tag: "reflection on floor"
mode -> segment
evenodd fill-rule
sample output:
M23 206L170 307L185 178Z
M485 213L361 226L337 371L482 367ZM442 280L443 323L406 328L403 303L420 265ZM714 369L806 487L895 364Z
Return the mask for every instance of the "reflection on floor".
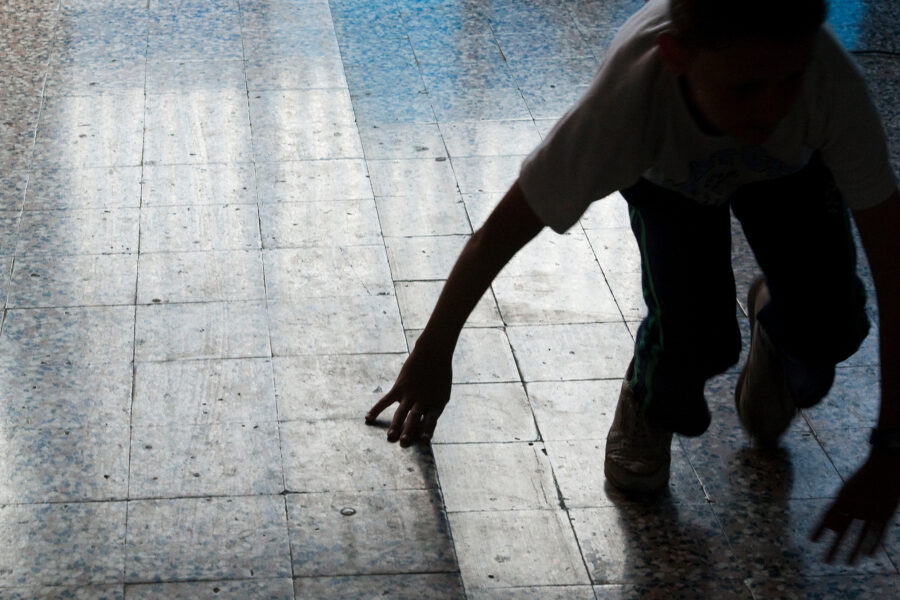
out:
M454 257L516 175L520 160L586 87L615 29L643 2L635 0L3 0L0 17L0 294L5 301L0 343L0 598L391 598L438 599L741 598L888 598L900 587L900 529L895 525L877 555L853 568L824 564L806 536L817 516L862 458L877 406L877 341L871 340L841 371L831 397L797 421L777 453L754 451L737 424L730 399L734 372L709 383L715 426L703 438L675 440L671 492L656 502L627 500L605 486L601 469L605 437L641 311L637 258L620 197L597 203L567 235L544 234L505 270L467 323L456 355L454 396L431 449L401 450L384 442L384 428L363 426L362 414L390 385L427 316ZM835 4L834 28L859 57L884 116L896 167L900 163L899 4L862 0ZM756 266L738 234L734 263L742 299Z

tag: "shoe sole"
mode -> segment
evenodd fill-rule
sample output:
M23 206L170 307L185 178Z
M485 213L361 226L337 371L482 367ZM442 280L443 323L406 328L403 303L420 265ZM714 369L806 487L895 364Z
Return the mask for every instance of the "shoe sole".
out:
M607 458L604 463L605 478L617 489L624 492L645 493L658 493L666 487L669 479L670 469L670 464L666 464L649 475L637 475L627 470L621 468L615 463Z

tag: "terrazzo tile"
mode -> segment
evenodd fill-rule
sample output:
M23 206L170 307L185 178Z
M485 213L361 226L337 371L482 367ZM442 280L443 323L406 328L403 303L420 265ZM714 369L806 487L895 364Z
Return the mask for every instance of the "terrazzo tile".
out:
M435 491L412 490L374 493L308 494L287 496L294 575L306 576L361 575L365 574L380 575L430 572L435 573L456 571L456 562L447 522L440 505L440 498ZM345 515L348 508L355 512Z
M298 202L260 205L260 224L264 246L268 249L281 248L364 246L382 244L374 199L363 200L333 200L329 202Z
M263 600L293 600L293 581L289 578L278 578L276 579L171 583L129 585L125 587L125 600L242 600L248 598Z
M546 450L550 458L562 500L567 508L590 508L611 506L630 499L628 494L623 494L607 483L603 470L605 455L605 439L546 442ZM666 500L678 504L704 504L706 499L703 489L677 439L671 446L672 460L669 481L663 495Z
M336 303L334 298L325 297L305 299L302 304L273 301L269 303L269 317L273 356L288 356L318 354L336 354L401 353L407 351L396 300L393 296L344 296Z
M25 211L22 215L15 253L19 256L97 254L123 254L137 251L139 231L139 208L111 208L107 209L86 209L39 211Z
M0 338L0 365L7 367L23 364L34 365L40 363L49 365L70 364L81 366L111 364L133 354L134 306L116 307L93 307L26 309L11 309L7 311Z
M900 50L895 38L887 31L896 31L896 26L900 21L900 10L895 6L869 0L847 3L835 3L829 6L828 22L843 44L850 50L870 50L874 49L896 53Z
M408 90L403 94L399 95L378 91L370 94L360 94L354 93L352 96L354 111L359 122L362 126L381 123L432 123L436 122L434 111L428 97L420 90Z
M259 162L359 158L364 157L356 124L305 123L293 129L278 127L253 125L253 158Z
M267 296L270 300L296 302L311 297L367 296L371 295L384 296L394 295L388 263L383 246L368 246L293 248L267 250L262 253L266 270L266 282Z
M469 235L449 235L447 236L435 236L400 238L395 237L385 239L385 245L394 281L411 281L444 280L449 274L461 251L468 240Z
M224 498L200 498L132 501L128 503L128 520L125 571L125 582L165 582L226 579L260 579L290 577L291 570L284 500L280 495Z
M46 98L41 110L41 116L34 146L34 160L38 164L56 167L125 166L139 165L141 161L144 121L144 99L142 90L124 94L97 96L59 96Z
M451 399L441 417L433 439L433 444L466 444L533 441L538 439L538 434L527 398L520 383L499 383L497 384L457 384L452 387Z
M471 590L467 595L468 600L528 600L534 598L541 598L545 600L596 600L592 588L586 585L567 586L550 586L480 589Z
M320 89L273 91L260 91L250 96L250 114L254 129L259 127L290 131L301 129L309 124L353 124L354 119L349 92L341 87L333 89Z
M22 169L0 176L0 213L14 213L18 211L23 207L26 190L29 178L28 173Z
M395 490L423 490L435 488L437 484L433 457L427 448L419 446L403 449L385 442L385 433L381 427L366 426L360 417L349 420L293 421L280 423L285 482L288 491L302 493Z
M465 194L490 192L501 195L508 191L518 177L522 160L526 156L512 155L510 156L469 157L461 157L452 159L453 166L461 193Z
M247 5L240 4L243 28L265 31L270 31L275 28L286 26L292 29L310 29L329 28L333 27L330 8L327 1L323 2L301 1L303 2L252 2Z
M4 422L10 427L30 426L57 429L108 425L115 429L126 429L129 423L131 402L132 372L129 353L99 367L95 365L81 365L63 362L51 363L15 363L0 367L0 398L4 399L0 406Z
M137 272L137 254L113 254L109 255L84 255L41 257L28 256L17 259L12 275L7 303L8 307L52 307L132 304L134 300L134 285Z
M302 36L292 34L272 36L264 35L248 36L245 40L244 50L245 58L251 61L262 61L270 59L280 59L288 57L295 59L298 64L310 58L332 57L341 56L334 30L324 29L304 30Z
M468 591L486 588L518 587L548 585L576 585L589 583L584 563L565 513L557 510L530 511L501 511L458 513L449 515L463 580Z
M123 428L100 425L89 427L52 428L8 427L0 435L0 453L4 458L5 467L0 486L0 503L67 502L120 499L126 498L128 471L128 430Z
M806 577L790 575L781 579L751 579L746 584L757 598L777 597L789 600L840 598L850 600L863 599L888 600L894 597L900 580L897 575L865 575Z
M124 588L123 584L113 584L109 585L94 585L79 587L57 586L35 587L17 587L0 589L0 593L5 600L124 600Z
M146 101L146 126L144 136L143 161L147 163L165 164L232 163L250 162L253 158L251 146L251 134L246 92L239 90L201 90L148 95Z
M546 228L511 260L502 270L499 277L535 277L545 273L554 274L570 272L575 273L589 273L597 271L597 260L592 247L581 228L573 227L563 235Z
M330 577L304 577L295 579L295 599L300 600L315 600L337 594L345 600L363 600L374 597L385 597L397 600L458 600L465 597L459 574L416 574Z
M101 167L79 169L39 168L32 171L29 178L25 206L27 210L70 209L87 208L116 208L139 207L142 201L141 192L141 167Z
M471 223L474 230L476 230L483 226L489 216L501 199L503 194L495 192L489 193L461 194Z
M630 228L630 222L628 205L621 193L617 192L598 200L591 204L580 220L580 223L585 230L598 229L609 229Z
M0 506L0 531L5 542L0 558L0 588L17 586L78 585L113 583L121 580L124 561L125 537L125 502L104 502L96 503L14 505Z
M259 203L286 203L308 201L330 201L335 199L356 200L373 198L373 195L365 161L358 159L346 159L342 160L327 160L262 163L256 165L258 186Z
M522 94L531 117L536 120L558 120L569 111L590 88L586 85L573 88L548 87L544 88L522 88Z
M695 586L719 579L745 577L748 571L741 569L709 505L675 505L664 501L655 503L623 504L611 507L570 510L570 516L593 582L598 584L651 582L655 585L688 581Z
M530 152L542 140L532 120L503 120L493 121L481 120L483 121L449 122L442 122L439 127L449 153L454 159L459 157L524 155Z
M132 426L194 425L205 424L271 422L277 419L275 394L272 377L272 361L268 359L239 359L235 360L209 360L145 363L135 365Z
M641 268L640 252L633 234L630 229L620 228L612 228L608 229L590 229L585 232L590 242L599 263L606 273L614 272L625 273L640 272Z
M130 60L90 61L73 62L62 56L54 56L50 61L43 93L46 97L66 96L107 96L128 95L138 91L143 92L146 78L146 61L144 57L136 54Z
M201 205L205 204L218 205L253 204L257 202L256 183L253 166L248 164L205 164L201 165L147 165L143 166L141 205L147 207L152 206Z
M436 195L442 196L456 192L456 179L450 162L439 157L432 158L377 160L368 160L367 162L372 180L372 186L375 196L393 196L416 197Z
M464 205L458 194L448 194L444 197L437 196L424 199L416 197L392 197L376 198L376 202L383 234L387 237L467 235L472 232Z
M548 4L529 3L521 6L511 4L498 7L490 16L491 27L500 35L507 34L517 34L538 33L550 31L571 32L577 32L574 20L565 5L552 3Z
M390 159L431 158L446 157L447 153L441 133L436 124L394 123L374 124L360 129L360 134L366 158L370 160Z
M803 416L817 435L825 431L846 428L869 428L877 421L880 401L880 388L879 369L874 367L837 368L834 383L829 393L820 403L809 409L803 410Z
M608 271L604 268L604 275L618 307L626 321L638 324L647 315L648 311L644 300L640 272L630 272Z
M138 304L226 301L237 300L260 300L266 297L261 252L254 250L145 253L140 258L137 282L137 300Z
M150 361L219 358L246 358L270 356L269 338L266 323L266 304L259 301L234 301L193 304L174 304L138 306L135 321L135 361Z
M633 340L623 323L593 323L591 324L535 326L511 326L506 329L525 382L612 378L619 377L624 373L633 353Z
M137 427L132 430L128 493L130 499L141 498L277 494L284 489L280 462L281 458L277 423L272 422L264 423L238 423Z
M150 206L141 208L141 253L229 250L248 250L261 248L257 206L236 204L232 205L165 206Z
M462 31L452 29L443 23L437 28L424 29L410 28L409 33L410 40L417 59L421 64L432 65L470 63L495 63L502 58L502 54L489 28L485 25L483 29Z
M505 332L501 329L493 328L464 328L460 334L452 362L453 384L518 382L520 378L516 361L510 348L510 344ZM407 332L410 347L414 347L414 341L421 332L412 330Z
M386 101L390 98L413 98L427 94L427 90L416 62L411 60L407 62L401 60L373 64L357 65L348 64L344 66L346 86L350 89L355 106L357 99L379 97ZM421 128L423 124L396 122L392 119L381 121L374 119L367 119L368 126L389 125L403 125ZM424 105L430 114L430 105L424 97ZM391 156L390 158L399 158L399 156ZM434 125L427 120L427 124ZM430 121L434 120L432 114ZM365 127L360 133L364 133Z
M723 528L743 572L750 572L754 579L762 580L783 578L803 581L810 578L828 575L881 574L896 575L896 570L883 550L879 549L873 557L861 557L857 565L852 567L842 563L845 554L840 553L834 563L828 564L823 559L828 547L826 542L816 543L809 540L809 535L830 503L826 500L796 500L766 503L739 500L734 502L716 503L712 506Z
M436 464L440 474L444 502L448 513L480 511L529 510L552 509L560 503L550 463L542 444L528 443L440 444L433 447Z
M722 600L751 600L755 598L744 582L738 579L726 579L718 580L708 579L700 582L682 583L677 582L638 584L626 584L593 586L597 600L629 600L644 599L653 600L673 598L685 599L692 598L716 598Z
M300 59L290 56L275 56L267 58L255 58L245 62L246 86L251 93L266 90L312 89L319 88L347 88L347 82L339 54L335 52L304 56Z
M526 387L537 425L544 441L595 440L604 439L611 425L621 386L621 379L603 380L529 383Z
M395 283L395 290L405 329L424 329L444 285L444 281L408 281ZM466 322L466 327L501 327L503 323L492 292L486 292L476 305Z
M500 53L494 52L489 56L483 55L473 61L459 61L419 62L420 71L430 95L434 92L441 92L451 96L463 92L470 92L478 90L496 92L502 89L516 88L506 62Z
M429 95L435 116L439 122L474 120L527 119L532 116L520 91L513 83L503 87L482 87L477 83L467 83L451 89L440 87L434 89L429 86Z

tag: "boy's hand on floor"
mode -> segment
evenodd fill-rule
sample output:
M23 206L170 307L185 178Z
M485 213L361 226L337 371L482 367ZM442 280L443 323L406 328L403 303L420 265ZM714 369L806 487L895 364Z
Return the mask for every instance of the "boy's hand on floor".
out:
M856 473L847 481L811 536L812 541L818 541L825 530L835 531L836 537L825 557L826 562L832 562L851 528L852 523L856 520L862 521L862 528L848 558L848 564L854 564L860 553L870 556L875 552L900 503L900 459L873 452Z
M452 377L451 358L436 358L414 348L401 370L395 383L389 392L371 408L365 417L366 424L373 424L380 413L394 403L399 403L387 432L388 442L400 441L402 448L417 442L428 443L433 436L437 421L450 398Z

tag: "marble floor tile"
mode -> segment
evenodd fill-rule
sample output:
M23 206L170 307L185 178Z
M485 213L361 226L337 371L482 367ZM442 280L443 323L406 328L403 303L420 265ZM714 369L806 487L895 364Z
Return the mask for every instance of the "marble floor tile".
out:
M258 300L265 299L266 293L261 252L257 250L232 250L234 251L172 252L148 253L141 255L138 268L137 287L137 304Z
M672 598L716 598L720 600L752 600L757 596L753 595L745 582L738 579L726 579L714 580L710 579L703 582L699 585L693 582L667 582L663 584L656 582L632 584L610 584L594 586L594 590L597 600L658 600ZM783 597L777 594L771 597Z
M270 203L287 203L311 201L356 200L369 199L373 197L372 187L369 178L366 162L360 159L341 159L337 160L320 160L260 163L256 165L259 202L263 204Z
M861 557L856 566L849 566L844 563L845 557L840 553L834 563L828 564L822 559L829 546L812 542L808 537L831 502L827 500L795 500L767 503L739 500L712 504L713 509L721 523L742 572L749 573L755 580L784 579L804 582L809 579L829 575L896 574L896 569L882 548L873 557Z
M144 120L144 101L143 92L134 91L126 94L99 96L66 96L48 97L42 106L40 124L35 139L34 156L36 163L57 167L132 166L141 164Z
M486 588L520 587L542 585L576 585L589 583L587 572L566 513L557 510L529 511L499 511L456 513L449 515L463 580L468 591Z
M266 307L263 301L233 301L190 304L174 304L138 306L135 322L135 359L140 362L191 359L240 358L267 357L271 355L268 331L266 324Z
M283 578L291 575L288 535L284 500L282 496L254 496L219 498L192 498L132 501L128 503L128 521L125 566L125 582L186 581L225 579Z
M370 125L360 129L360 135L367 160L413 159L446 157L447 153L441 133L436 124L430 123L423 124L411 123L384 123Z
M256 183L253 166L249 164L192 164L188 165L143 165L141 181L141 206L179 206L255 204L257 200Z
M28 173L24 170L18 170L0 176L0 212L4 212L8 211L14 213L22 209L29 177Z
M245 62L246 85L250 92L280 90L329 88L346 88L347 84L339 53L317 53L300 57L291 56L255 57Z
M385 442L385 431L381 426L365 426L361 413L357 418L345 420L292 421L280 423L285 482L288 491L301 493L431 489L437 486L433 456L427 447L416 446L401 450L399 446Z
M481 193L495 193L501 196L507 192L518 177L524 155L507 155L505 156L470 157L459 157L451 159L458 183L460 192L464 194Z
M344 125L354 123L352 104L348 90L341 88L321 89L270 91L258 91L250 96L250 116L255 128L260 127L288 131L298 130L310 124Z
M416 574L327 577L301 577L295 579L295 599L300 600L315 600L335 595L346 600L363 600L374 597L383 597L398 600L459 600L466 597L459 575L454 573Z
M344 68L347 85L352 92L354 107L358 107L357 101L366 98L378 98L386 102L392 99L405 98L409 100L420 96L429 118L422 123L406 122L402 120L369 118L364 119L367 125L360 130L365 142L365 132L371 127L379 127L383 125L398 126L401 130L411 128L420 131L425 129L430 130L435 126L433 112L427 100L427 91L417 64L413 61L389 61L357 65L347 63ZM401 155L381 158L402 158Z
M880 399L880 383L877 367L852 367L837 369L834 383L829 393L823 401L811 408L803 411L803 416L817 435L828 430L838 430L848 428L867 428L877 421Z
M605 272L640 272L641 266L640 254L637 243L631 230L626 228L612 228L608 229L592 229L585 231L599 263Z
M25 204L26 210L78 209L83 208L134 208L142 205L141 185L141 167L133 167L104 167L69 169L49 168L35 168L30 174Z
M613 378L622 377L633 354L633 341L624 323L593 323L576 325L512 326L506 329L521 370L525 382Z
M263 252L266 273L265 282L267 297L271 300L289 302L302 302L304 298L317 297L365 296L392 296L394 291L385 251L383 245L368 246L289 248L272 249Z
M365 126L381 123L409 123L426 124L436 122L434 111L427 95L419 90L411 90L401 95L396 95L392 93L383 93L379 90L369 94L352 94L354 111L359 122Z
M579 221L585 230L595 229L622 228L630 229L630 221L628 205L621 193L617 192L592 203Z
M272 376L272 361L268 359L237 359L233 360L197 360L166 362L139 363L135 366L132 414L132 423L134 427L240 423L274 422L277 418L275 394Z
M444 503L448 513L481 511L548 510L558 506L560 502L550 463L542 444L531 442L516 443L436 444L433 448L437 468L440 474Z
M104 584L121 581L124 565L126 508L124 502L13 505L0 506L0 531L5 542L0 555L0 592L4 587L23 586Z
M395 283L395 291L399 305L405 329L424 329L444 285L444 281L407 281ZM466 322L467 327L501 327L503 323L493 293L489 291L484 294L477 304Z
M4 600L124 600L124 584L110 584L108 585L92 585L76 587L66 586L17 587L0 589Z
M598 269L597 260L588 238L580 228L575 227L563 234L559 234L549 229L545 229L513 258L500 273L499 277L523 277L558 276L562 273L596 273Z
M534 598L540 598L546 600L597 600L591 587L587 585L567 585L565 586L545 586L523 587L497 588L487 589L483 588L469 590L467 596L468 600L528 600Z
M445 158L430 158L400 159L367 160L372 181L373 191L376 197L389 196L418 197L437 195L443 197L457 191L456 180L451 164Z
M219 250L254 250L261 247L259 217L257 206L236 204L232 205L167 206L150 206L141 208L141 253L206 251Z
M329 202L298 202L274 204L261 204L259 208L263 244L266 249L279 248L357 246L382 244L382 239L378 224L378 218L374 200L333 200Z
M488 217L503 197L503 193L493 192L488 193L462 194L463 201L466 207L473 230L477 230L483 226Z
M253 158L258 162L298 161L328 159L358 159L364 156L356 124L350 123L331 123L327 122L311 123L304 122L291 129L280 125L253 125Z
M141 498L277 494L284 490L278 430L276 422L258 423L227 423L221 424L144 426L132 428L128 493L130 499Z
M500 383L496 384L459 384L453 386L450 403L446 406L433 437L433 444L470 444L531 441L538 439L533 416L522 386L518 383Z
M17 259L10 282L10 288L7 306L21 308L84 306L105 306L133 304L135 295L134 288L137 272L137 254L109 254L105 255L37 256L27 256Z
M302 35L291 34L273 35L266 35L262 32L256 35L252 33L244 38L244 54L246 59L250 61L258 61L288 58L295 60L295 64L301 64L309 58L329 57L340 56L340 52L334 31L324 28L320 29L304 30Z
M891 600L896 594L900 580L897 575L870 575L808 577L796 577L789 576L779 579L764 578L758 579L752 578L746 584L756 598L763 597L776 597L788 600L824 600L830 598L838 598L852 600L870 599L875 600Z
M510 343L505 332L501 329L491 328L464 328L460 334L454 354L452 366L454 384L465 384L519 382L520 378L516 361L510 348ZM421 332L417 331L407 331L410 348L414 346L414 342Z
M469 239L469 235L410 237L406 238L396 237L384 239L394 281L424 281L445 280L450 272L464 246Z
M66 59L65 55L56 55L51 58L44 87L44 95L48 97L69 96L106 96L129 95L139 91L143 92L146 80L146 58L136 53L130 60L90 61L73 62Z
M146 101L146 126L144 141L143 162L153 164L247 163L252 160L250 120L248 111L246 92L239 90L200 90L174 93L148 95Z
M457 570L455 555L446 518L441 507L439 495L434 491L409 490L370 493L288 494L287 499L294 574L299 576L378 575L413 573L451 573Z
M108 425L114 428L127 428L130 418L132 379L132 366L129 355L122 355L113 362L96 365L80 365L62 360L54 363L22 361L0 366L0 410L5 424L9 427L27 426L58 429Z
M299 420L303 421L345 419L360 419L365 412L390 390L405 360L405 354L372 354L368 355L322 355L274 358L274 377L279 419L283 421Z
M120 254L136 252L138 247L140 213L138 208L118 208L102 209L52 210L54 211L23 211L16 246L16 254L20 256L97 254Z
M293 580L287 577L269 579L255 579L149 584L134 584L125 586L125 600L244 600L250 598L261 600L293 600Z
M570 273L554 272L550 270L538 271L522 276L497 278L492 285L497 302L505 323L512 325L605 322L621 321L622 314L599 267L585 272Z
M217 57L213 60L148 60L146 67L146 90L148 95L202 91L213 93L229 90L246 91L246 82L244 62L238 58L229 60Z
M606 443L605 439L546 442L546 450L550 459L563 502L567 508L592 508L610 506L631 499L629 495L620 492L607 483L603 470ZM705 504L706 497L700 483L679 443L676 438L671 447L672 457L669 482L662 496L668 501L678 504ZM637 502L642 501L638 495Z
M440 122L440 130L448 152L455 159L460 157L524 155L530 153L541 140L534 122L529 120L514 120L447 122Z
M537 425L540 430L542 439L546 441L597 440L604 439L611 425L621 387L621 379L548 382L529 383L526 387Z
M555 87L531 89L523 89L522 94L531 117L536 120L547 120L558 121L589 89L588 85L571 88L564 87L560 88Z
M128 429L116 426L97 425L88 427L38 428L29 426L9 427L0 433L0 456L3 456L4 468L0 478L0 504L17 503L101 501L125 498L127 494L128 462Z
M625 272L609 271L604 270L604 276L618 307L626 321L632 322L641 320L647 315L648 311L643 295L640 271Z
M273 356L290 356L320 354L341 354L402 353L408 350L395 298L391 296L343 296L338 303L333 297L307 298L300 304L271 301L268 306L272 348Z
M443 196L424 199L417 197L387 197L375 198L383 235L389 237L468 235L472 230L461 196L455 193Z
M573 509L569 513L593 582L598 584L651 582L660 584L690 581L695 587L723 578L744 578L750 573L740 567L709 505L677 505L665 501L657 503L625 504L610 507L586 509Z
M33 365L40 363L48 365L70 364L81 366L110 364L132 356L134 345L134 306L116 307L90 307L27 309L12 309L7 311L0 338L0 366Z

